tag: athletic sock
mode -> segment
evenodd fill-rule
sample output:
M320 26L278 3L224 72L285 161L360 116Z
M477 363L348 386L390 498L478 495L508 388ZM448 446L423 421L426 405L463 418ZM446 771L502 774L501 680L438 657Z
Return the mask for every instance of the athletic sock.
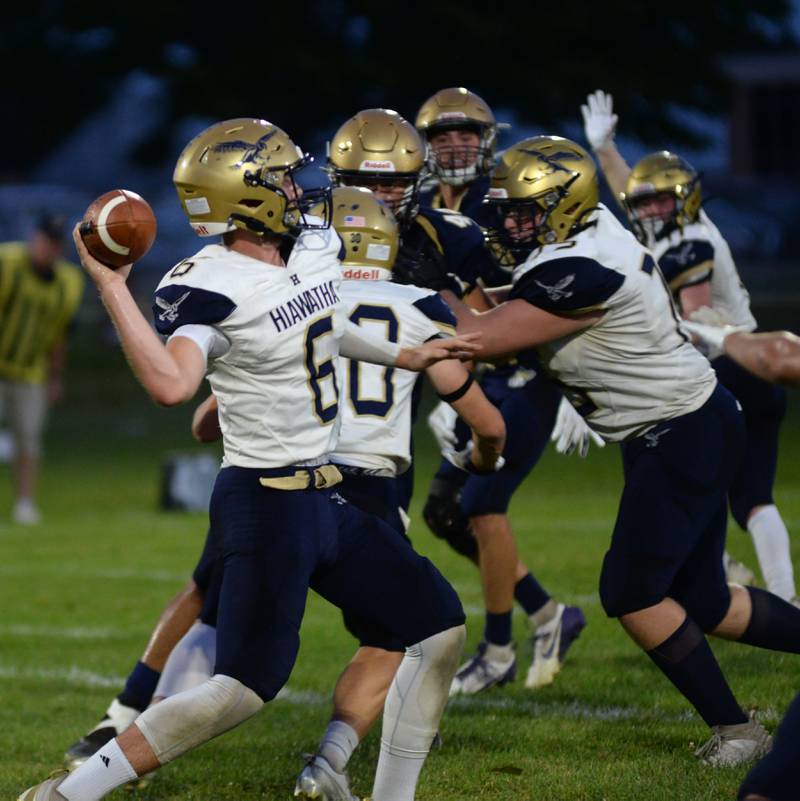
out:
M512 611L496 614L487 612L486 617L484 638L486 642L494 645L505 646L511 643L512 635Z
M318 754L326 760L333 769L339 773L343 773L352 754L359 742L358 734L350 725L340 720L331 720L318 748Z
M776 505L767 505L751 516L746 526L752 537L762 575L769 591L786 600L791 600L796 594L796 590L790 550L789 535Z
M161 674L139 661L135 666L128 678L124 689L117 697L121 704L143 711L149 706L158 683Z
M529 616L531 628L535 631L544 626L552 622L556 617L560 609L563 611L563 605L556 602L551 598L544 606L534 613Z
M749 719L736 700L726 680L702 631L693 620L687 617L678 629L657 647L646 653L664 674L694 707L709 726L726 725L746 723Z
M751 617L747 628L738 641L749 645L772 650L793 653L800 653L800 609L775 595L759 588L746 587L751 598L752 608Z
M530 572L529 572L518 581L515 587L514 594L516 600L520 604L527 615L531 616L547 604L552 599L549 595Z
M137 775L115 739L112 739L85 762L73 771L56 790L69 801L96 801L114 789L136 778Z

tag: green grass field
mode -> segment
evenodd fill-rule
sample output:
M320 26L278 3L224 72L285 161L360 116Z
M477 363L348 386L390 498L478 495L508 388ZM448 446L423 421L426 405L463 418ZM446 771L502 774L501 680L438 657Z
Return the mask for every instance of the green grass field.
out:
M9 799L59 765L64 748L96 722L140 653L161 607L185 581L199 552L206 528L203 515L160 512L157 505L161 466L165 452L195 448L188 435L189 409L161 410L149 406L127 375L118 354L91 355L77 350L67 400L52 418L41 497L45 524L31 529L7 523L11 497L9 468L0 465L0 797ZM614 622L606 619L597 599L598 570L608 542L621 483L618 451L613 445L583 461L547 453L510 508L522 556L556 597L583 605L589 623L553 687L532 694L521 684L451 703L442 722L443 747L430 756L418 790L418 801L731 801L745 770L711 770L696 763L691 750L708 735L703 723ZM333 607L313 595L309 598L300 654L286 694L248 723L164 769L149 788L137 792L140 799L290 799L302 752L313 750L327 721L331 687L355 647ZM743 706L758 709L771 729L799 687L800 659L717 642L713 646ZM475 569L428 534L418 515L435 459L427 433L420 432L412 536L418 549L433 559L457 588L469 615L468 649L474 648L482 633L481 595ZM795 398L785 427L776 499L795 538L795 565L800 567L800 400ZM377 730L360 747L349 766L356 793L368 795L378 751ZM756 560L748 537L731 528L729 550L753 566ZM522 676L531 657L522 613L515 622Z

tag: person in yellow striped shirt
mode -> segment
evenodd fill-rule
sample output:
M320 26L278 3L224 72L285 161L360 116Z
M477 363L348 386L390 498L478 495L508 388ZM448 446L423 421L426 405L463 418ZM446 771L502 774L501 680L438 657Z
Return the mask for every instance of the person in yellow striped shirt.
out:
M61 374L65 361L67 332L77 310L83 293L84 279L80 268L63 259L64 239L64 219L48 214L40 217L29 241L0 243L0 415L10 427L14 443L15 502L12 516L17 523L30 524L39 522L40 516L34 500L40 460L42 435L48 406L61 396Z

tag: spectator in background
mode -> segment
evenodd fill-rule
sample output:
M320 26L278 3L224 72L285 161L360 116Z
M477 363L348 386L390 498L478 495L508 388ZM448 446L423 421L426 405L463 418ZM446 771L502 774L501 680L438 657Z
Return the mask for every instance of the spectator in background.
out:
M66 335L82 297L84 278L80 268L63 259L65 218L43 213L39 218L28 242L0 243L0 418L5 418L14 439L13 469L15 482L15 500L12 516L17 523L32 524L39 522L41 516L34 501L40 460L42 433L48 407L61 397L61 377L66 355Z

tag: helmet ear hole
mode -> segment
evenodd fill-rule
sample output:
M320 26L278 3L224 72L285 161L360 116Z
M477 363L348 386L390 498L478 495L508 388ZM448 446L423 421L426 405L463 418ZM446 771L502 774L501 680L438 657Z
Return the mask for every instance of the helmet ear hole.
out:
M248 208L252 208L255 209L261 206L263 202L262 200L251 198L246 198L238 201L238 205L244 206Z

